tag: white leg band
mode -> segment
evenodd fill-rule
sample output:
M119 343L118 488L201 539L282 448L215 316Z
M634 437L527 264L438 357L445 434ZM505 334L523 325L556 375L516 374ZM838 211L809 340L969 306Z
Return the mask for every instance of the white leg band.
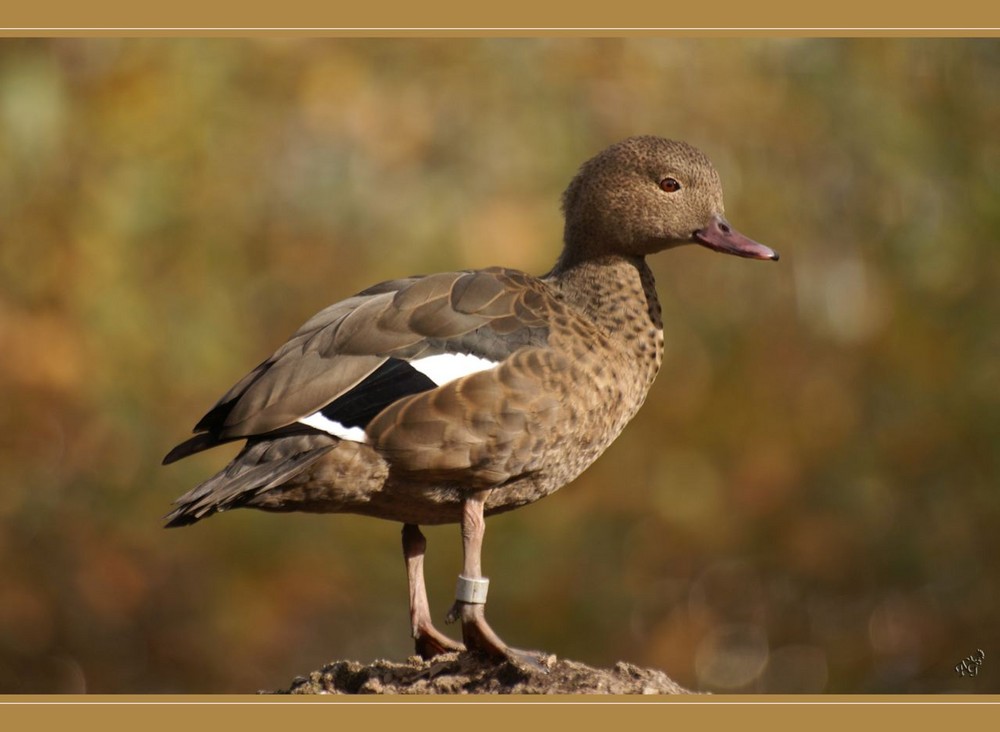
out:
M489 578L469 578L459 575L456 587L456 599L462 602L473 604L485 604L487 597L489 585Z

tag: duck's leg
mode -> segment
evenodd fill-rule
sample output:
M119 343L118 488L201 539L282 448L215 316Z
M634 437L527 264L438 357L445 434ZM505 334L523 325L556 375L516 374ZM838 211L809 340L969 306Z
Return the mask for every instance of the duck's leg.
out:
M484 506L490 489L470 493L464 500L461 524L464 560L462 574L459 578L456 594L457 598L448 615L448 623L461 618L463 639L468 649L483 652L496 659L517 659L538 668L543 668L539 661L542 654L511 648L500 639L485 620L485 608L488 580L481 575L481 551L485 529Z
M484 610L488 580L482 577L481 564L481 551L485 528L484 505L489 493L489 489L471 493L464 499L461 520L461 529L463 544L463 569L456 592L457 598L446 619L450 623L461 618L463 639L468 649L481 651L493 657L504 658L510 654L510 649L495 633L486 622Z
M402 541L408 579L412 636L415 640L415 650L422 658L427 659L448 652L464 650L464 646L441 633L433 626L425 586L423 570L423 559L426 548L426 539L416 524L404 524L402 531Z

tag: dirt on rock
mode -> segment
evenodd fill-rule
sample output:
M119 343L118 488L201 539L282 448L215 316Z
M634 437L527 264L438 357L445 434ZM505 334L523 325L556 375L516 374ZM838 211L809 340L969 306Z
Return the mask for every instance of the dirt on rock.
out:
M428 661L413 656L403 663L381 660L365 665L355 661L336 661L304 677L296 678L288 689L272 692L280 694L396 694L403 695L462 694L687 694L693 693L681 687L660 671L640 668L620 661L611 669L597 669L575 661L559 660L553 655L545 656L536 664L516 660L494 661L469 653L449 653Z

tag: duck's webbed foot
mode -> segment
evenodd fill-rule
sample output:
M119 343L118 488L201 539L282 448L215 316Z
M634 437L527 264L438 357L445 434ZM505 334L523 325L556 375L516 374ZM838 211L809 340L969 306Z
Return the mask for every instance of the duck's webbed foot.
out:
M428 660L446 653L466 651L466 647L461 643L453 640L439 631L433 625L429 624L425 627L415 628L413 632L416 653L422 658Z

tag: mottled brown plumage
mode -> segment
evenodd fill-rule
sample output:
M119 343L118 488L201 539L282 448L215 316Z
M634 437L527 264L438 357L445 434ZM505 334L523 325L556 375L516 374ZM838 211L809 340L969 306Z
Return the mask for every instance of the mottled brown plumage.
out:
M422 575L423 538L417 524L462 523L466 577L478 578L483 516L530 504L573 480L608 447L640 407L662 361L663 330L653 277L644 256L689 242L745 257L777 260L777 254L732 230L724 220L719 176L703 153L686 144L654 137L635 137L611 147L584 164L564 195L565 231L563 251L553 271L540 278L504 268L416 277L379 284L318 313L275 353L234 386L195 427L198 434L169 453L165 463L231 440L247 439L246 446L227 468L179 499L168 525L184 525L229 508L251 507L265 510L356 513L402 522L417 651L426 656L461 646L437 631L430 621ZM495 654L512 653L485 623L482 604L457 601L453 613L462 617L465 644ZM476 372L440 377L426 369L431 356L463 364L457 353L480 359ZM331 433L315 426L320 416L340 420ZM358 430L345 438L348 421Z

